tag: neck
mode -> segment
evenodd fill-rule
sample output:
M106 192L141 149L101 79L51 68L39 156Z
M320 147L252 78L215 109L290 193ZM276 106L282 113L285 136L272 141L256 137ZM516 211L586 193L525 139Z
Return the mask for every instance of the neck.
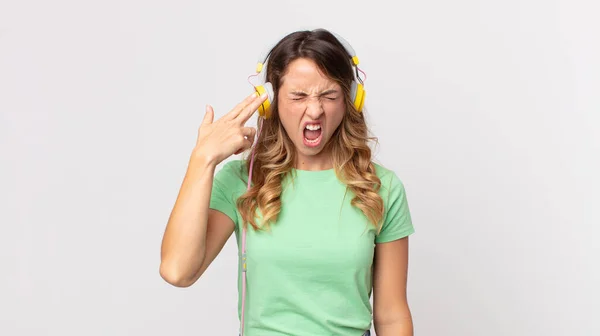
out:
M296 169L301 170L315 171L333 169L333 163L330 156L324 153L320 153L316 155L312 156L305 156L299 153L294 166Z

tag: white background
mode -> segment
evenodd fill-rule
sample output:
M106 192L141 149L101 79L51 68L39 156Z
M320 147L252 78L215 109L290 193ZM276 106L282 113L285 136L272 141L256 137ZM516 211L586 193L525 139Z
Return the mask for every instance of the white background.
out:
M372 133L380 138L375 159L395 171L405 184L416 233L410 240L409 298L417 335L599 335L599 212L600 86L598 5L591 1L554 0L373 2L343 1L16 1L2 0L0 7L0 335L237 335L236 297L236 253L233 237L201 280L187 289L171 287L158 274L161 236L177 194L206 104L213 104L219 118L252 90L245 78L252 73L259 53L293 30L322 27L338 32L355 47L367 76L367 114Z

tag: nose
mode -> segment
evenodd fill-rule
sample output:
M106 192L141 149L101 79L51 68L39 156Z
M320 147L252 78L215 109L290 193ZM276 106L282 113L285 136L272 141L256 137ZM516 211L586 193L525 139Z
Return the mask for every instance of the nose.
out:
M323 113L324 112L321 100L317 97L311 97L307 100L306 113L310 118L315 120L319 118Z

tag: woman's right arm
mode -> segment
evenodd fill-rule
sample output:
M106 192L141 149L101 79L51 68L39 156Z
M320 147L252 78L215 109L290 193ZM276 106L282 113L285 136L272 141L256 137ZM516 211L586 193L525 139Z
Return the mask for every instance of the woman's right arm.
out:
M178 287L187 287L195 283L221 250L234 230L234 223L229 217L220 212L209 208L215 165L204 159L200 158L195 161L191 161L165 230L161 250L160 276L167 282Z
M191 156L185 176L164 232L161 248L160 276L167 282L178 287L187 287L195 283L222 249L234 230L234 223L227 215L209 208L215 170L218 164L230 156L249 148L253 143L256 132L254 128L244 126L245 123L267 97L251 95L220 119L213 122L214 112L209 105L198 133L198 139Z

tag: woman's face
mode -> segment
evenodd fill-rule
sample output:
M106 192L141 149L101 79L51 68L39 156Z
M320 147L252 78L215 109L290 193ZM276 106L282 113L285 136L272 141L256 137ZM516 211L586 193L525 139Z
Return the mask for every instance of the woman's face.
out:
M322 167L328 164L328 153L321 152L341 122L345 112L345 106L344 95L340 85L324 75L313 61L305 58L300 58L291 62L282 78L282 83L278 92L278 105L279 117L285 130L297 149L299 164L316 165Z

